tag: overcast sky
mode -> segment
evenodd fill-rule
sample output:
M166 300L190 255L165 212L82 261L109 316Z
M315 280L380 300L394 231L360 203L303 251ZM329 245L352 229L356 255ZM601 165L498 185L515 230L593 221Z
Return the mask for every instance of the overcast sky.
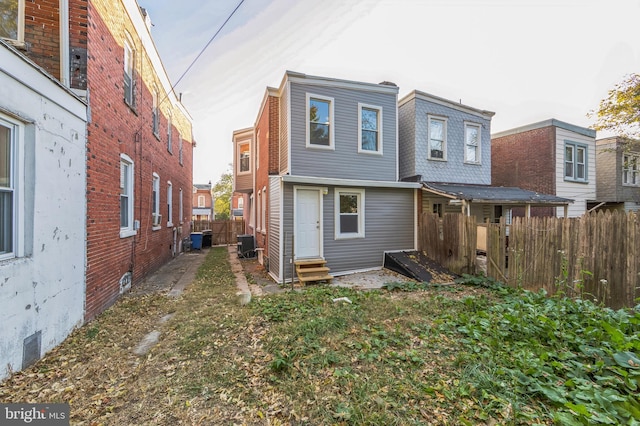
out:
M216 182L232 161L232 131L253 126L266 86L278 87L286 70L321 76L375 83L391 81L400 86L399 98L415 89L496 113L492 121L492 133L552 118L587 127L594 123L587 115L625 75L640 71L640 0L245 0L236 13L175 89L193 118L196 147L194 151L194 183ZM153 24L152 35L171 81L174 85L241 0L137 0L148 11Z

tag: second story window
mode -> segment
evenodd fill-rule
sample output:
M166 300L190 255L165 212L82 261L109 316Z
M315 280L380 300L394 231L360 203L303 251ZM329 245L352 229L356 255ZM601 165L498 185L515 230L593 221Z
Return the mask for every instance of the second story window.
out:
M326 148L333 149L334 145L333 136L334 132L333 125L333 99L323 96L307 94L307 112L308 124L306 130L307 135L306 142L307 147Z
M203 195L199 195L197 199L198 201L198 207L200 208L204 208L205 206L205 196Z
M428 159L435 160L446 160L446 155L447 133L446 128L447 120L443 118L428 116Z
M622 183L625 185L638 186L640 183L638 172L638 157L630 155L623 155L623 166Z
M158 96L158 92L154 89L152 93L152 129L153 133L157 138L159 135L159 119Z
M481 127L477 124L465 123L465 163L480 163L481 133Z
M587 182L587 147L581 144L570 142L565 142L564 176L566 180L581 182Z
M183 165L183 140L181 135L179 133L179 164L182 165Z
M172 122L171 115L168 116L167 139L167 148L168 152L172 153Z
M0 38L3 38L19 42L24 41L24 8L25 10L24 0L16 0L8 1L4 0L0 2Z
M123 59L124 67L124 99L128 106L135 107L135 83L134 74L135 52L131 40L126 36L124 43L124 61Z
M244 143L239 145L239 173L245 173L250 171L250 143Z
M359 122L359 145L358 152L375 153L382 153L382 110L378 107L362 104L358 104Z

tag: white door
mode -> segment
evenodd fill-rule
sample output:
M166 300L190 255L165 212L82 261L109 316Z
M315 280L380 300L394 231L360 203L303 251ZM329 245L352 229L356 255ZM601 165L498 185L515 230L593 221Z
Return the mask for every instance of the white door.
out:
M320 208L321 192L319 189L308 189L296 188L296 194L294 227L295 231L294 248L296 258L308 258L321 257L321 231L322 233Z

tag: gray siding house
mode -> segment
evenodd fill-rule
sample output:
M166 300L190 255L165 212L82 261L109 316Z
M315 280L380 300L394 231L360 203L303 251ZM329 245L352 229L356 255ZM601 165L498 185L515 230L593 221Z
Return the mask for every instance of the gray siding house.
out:
M422 92L414 90L399 101L400 149L400 178L405 179L412 176L420 175L428 181L491 185L491 120L493 112L478 109Z
M510 185L492 186L491 119L495 113L475 108L415 90L399 100L399 175L401 180L421 182L420 211L435 213L441 216L447 213L461 213L476 217L478 223L496 222L504 216L509 223L512 209L521 207L528 214L532 206L566 207L572 200L521 189Z
M629 142L619 137L611 137L603 139L596 140L596 201L590 205L590 209L635 211L640 210L640 147L637 141Z
M269 89L269 95L278 97L278 132L269 132L269 137L278 137L277 145L262 139L256 150L271 150L278 159L278 168L269 172L268 184L262 191L266 210L262 233L266 226L267 266L270 275L278 282L296 280L294 265L301 260L323 259L332 276L382 268L385 252L416 249L417 190L421 185L413 182L399 182L397 108L398 87L391 83L374 84L314 76L287 71L278 89Z

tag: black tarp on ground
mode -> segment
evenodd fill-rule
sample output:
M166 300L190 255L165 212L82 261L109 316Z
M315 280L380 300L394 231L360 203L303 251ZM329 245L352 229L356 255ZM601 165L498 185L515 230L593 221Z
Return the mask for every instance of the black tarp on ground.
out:
M431 282L436 274L440 279L444 274L454 278L458 276L427 257L425 253L420 251L405 251L399 252L385 253L384 267L398 273L420 282Z

